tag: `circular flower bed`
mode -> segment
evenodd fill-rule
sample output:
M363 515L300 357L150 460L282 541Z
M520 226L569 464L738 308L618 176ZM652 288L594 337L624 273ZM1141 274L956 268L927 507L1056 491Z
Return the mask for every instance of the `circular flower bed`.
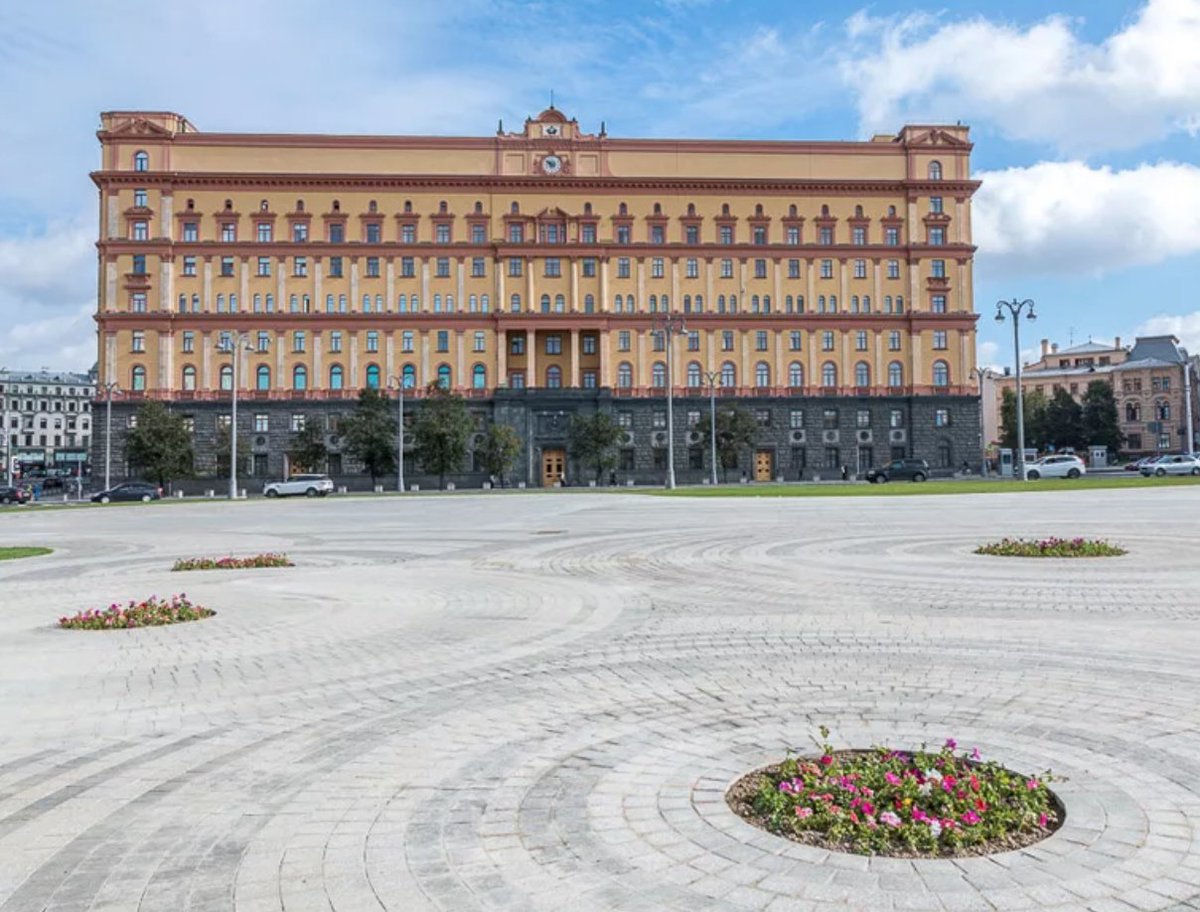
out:
M131 600L125 608L115 603L105 609L94 609L59 618L58 626L69 629L120 629L167 625L203 619L215 615L214 611L195 604L182 593L163 600L153 596L141 602Z
M1013 539L1005 538L1000 541L982 545L975 550L976 554L996 556L1025 557L1099 557L1120 556L1127 553L1124 549L1100 539L1088 539L1082 538L1066 539L1051 537L1044 539Z
M173 571L208 570L288 567L295 565L284 553L266 553L249 557L193 558L176 560L172 568Z
M1035 776L1020 775L982 757L977 749L960 753L952 738L939 750L899 751L885 748L839 751L822 742L820 755L812 758L791 757L779 764L752 773L735 782L726 796L730 807L743 818L778 835L823 848L854 853L909 857L940 857L987 854L1013 850L1041 840L1061 825L1065 812L1046 784L1052 778L1048 772Z

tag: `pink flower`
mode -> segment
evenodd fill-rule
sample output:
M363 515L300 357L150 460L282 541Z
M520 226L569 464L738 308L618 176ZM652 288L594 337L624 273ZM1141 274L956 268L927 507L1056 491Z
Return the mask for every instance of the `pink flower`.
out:
M901 778L890 771L885 774L885 780L891 785L896 786L901 783Z
M830 766L833 762L833 758L829 755L823 755L820 759L820 763L825 766Z
M968 825L974 825L979 823L980 819L979 815L972 811L968 811L961 816L962 821Z
M808 807L796 807L796 816L801 819L805 819L811 817L813 813L812 809Z
M971 754L971 760L978 762L981 760L981 755L980 751L978 747L973 747Z
M1030 791L1036 790L1041 784L1035 779L1031 779L1027 781L1027 789Z
M1038 823L1039 827L1043 828L1047 828L1048 819L1046 813L1041 813L1038 819Z
M949 750L954 751L957 747L957 741L951 738L945 741L944 747Z
M879 820L889 827L894 828L901 826L902 821L898 815L891 811L886 811L879 815Z

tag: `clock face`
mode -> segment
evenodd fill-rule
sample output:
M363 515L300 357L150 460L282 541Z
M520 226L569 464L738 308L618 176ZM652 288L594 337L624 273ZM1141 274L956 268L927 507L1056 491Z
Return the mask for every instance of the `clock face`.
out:
M557 174L562 170L563 164L562 159L555 155L549 155L542 159L542 167L544 172L548 174Z
M544 126L543 131L544 135L551 136L555 136L559 135L559 127L553 124Z

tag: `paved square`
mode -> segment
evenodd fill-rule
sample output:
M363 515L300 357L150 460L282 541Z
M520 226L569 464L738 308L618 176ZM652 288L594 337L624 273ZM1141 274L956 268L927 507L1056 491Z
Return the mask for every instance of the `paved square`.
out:
M1200 489L1170 489L911 498L694 500L579 493L199 504L2 514L0 543L55 546L52 557L0 563L0 912L87 910L337 910L949 910L1200 910L1200 535ZM808 740L822 722L840 745L937 743L949 735L1021 770L1055 769L1069 818L1054 837L1024 851L983 859L917 862L836 855L784 842L743 822L726 809L722 793L733 778ZM138 631L57 631L52 620L66 611L181 590L219 613L205 622ZM1030 561L973 556L975 544L1009 534L1105 536L1131 549L1127 557L1094 561ZM296 569L170 574L175 557L287 551Z

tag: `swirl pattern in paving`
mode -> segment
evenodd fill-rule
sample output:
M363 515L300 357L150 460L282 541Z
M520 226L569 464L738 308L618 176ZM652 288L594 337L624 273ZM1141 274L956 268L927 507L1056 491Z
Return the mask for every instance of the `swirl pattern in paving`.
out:
M6 541L54 546L56 554L0 568L0 912L87 910L338 910L973 910L1087 912L1200 910L1200 665L1200 543L1193 526L1200 490L1172 489L951 497L687 500L604 494L462 496L188 505L3 514ZM1019 770L1055 769L1068 820L1051 838L1017 853L946 861L864 858L788 843L737 818L723 793L742 774L802 747L821 723L844 745L936 743L950 735ZM60 613L179 589L219 612L202 625L77 634L52 628ZM970 553L984 539L1058 534L1108 537L1131 552L1104 562L995 560ZM298 567L171 577L170 564L180 555L287 551Z

